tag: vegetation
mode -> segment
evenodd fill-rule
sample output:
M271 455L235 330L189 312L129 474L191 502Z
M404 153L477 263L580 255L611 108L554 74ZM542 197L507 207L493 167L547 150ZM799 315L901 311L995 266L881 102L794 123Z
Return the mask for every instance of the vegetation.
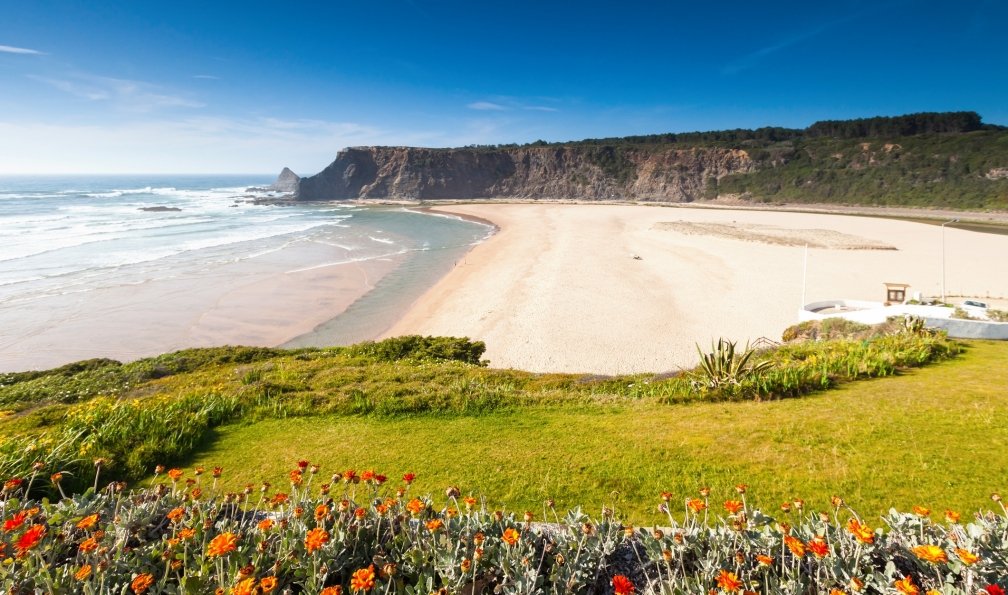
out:
M9 481L4 486L0 551L11 553L0 566L0 585L6 592L155 593L378 593L412 595L431 593L615 593L733 593L757 589L763 593L892 592L915 595L928 588L956 594L999 593L1006 573L1008 512L995 494L999 510L965 519L949 508L942 515L916 505L909 514L891 511L881 519L887 532L836 497L817 513L800 500L786 502L779 511L763 511L747 502L748 486L741 484L722 494L703 488L698 495L679 500L667 492L652 497L663 513L662 528L638 529L621 522L610 510L595 519L575 508L561 518L551 501L544 502L542 518L553 526L533 525L538 513L506 514L488 508L482 500L449 486L443 499L411 495L415 473L405 473L395 493L386 484L388 478L372 470L335 472L327 482L320 466L303 459L288 473L285 485L225 494L217 487L224 470L214 468L211 481L199 467L190 478L180 469L170 469L156 487L126 494L118 484L51 502L22 500L26 485ZM49 480L60 486L59 474Z

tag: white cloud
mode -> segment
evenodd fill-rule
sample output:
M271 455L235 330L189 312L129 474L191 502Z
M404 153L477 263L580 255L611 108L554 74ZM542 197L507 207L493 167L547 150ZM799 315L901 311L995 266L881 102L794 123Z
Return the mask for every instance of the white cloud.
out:
M4 45L0 45L0 53L7 53L27 55L41 55L42 52L32 49L10 46Z
M67 78L60 79L28 74L30 79L50 86L58 90L80 98L92 101L107 101L126 111L137 112L147 112L168 108L202 108L205 104L182 96L165 93L157 86L146 82L82 74L77 74Z
M487 101L478 101L469 104L466 106L470 109L482 111L504 111L510 108L500 104Z

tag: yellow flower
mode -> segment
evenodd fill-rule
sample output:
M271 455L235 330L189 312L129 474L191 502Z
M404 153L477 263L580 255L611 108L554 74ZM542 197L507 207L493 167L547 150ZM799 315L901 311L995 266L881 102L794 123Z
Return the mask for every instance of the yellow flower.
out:
M871 527L866 524L860 523L857 519L851 518L846 525L847 530L859 541L866 544L870 544L874 542L875 534Z
M927 544L929 545L922 545L912 548L913 553L920 559L933 563L944 563L948 561L947 555L943 549L936 545Z
M971 565L976 563L979 559L979 556L965 549L957 548L955 551L956 554L963 563L967 565Z
M904 595L919 595L920 591L908 574L905 578L895 581L893 586L901 593Z

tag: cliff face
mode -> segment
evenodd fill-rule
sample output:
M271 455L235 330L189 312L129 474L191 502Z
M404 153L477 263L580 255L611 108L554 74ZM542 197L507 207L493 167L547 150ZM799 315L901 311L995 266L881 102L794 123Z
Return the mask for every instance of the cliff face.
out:
M317 175L299 179L296 195L301 200L374 198L389 199L541 198L594 200L609 199L687 201L702 198L709 183L728 175L753 172L757 166L745 150L717 148L643 149L608 147L555 147L543 147L435 149L396 147L361 147L342 150L334 162Z

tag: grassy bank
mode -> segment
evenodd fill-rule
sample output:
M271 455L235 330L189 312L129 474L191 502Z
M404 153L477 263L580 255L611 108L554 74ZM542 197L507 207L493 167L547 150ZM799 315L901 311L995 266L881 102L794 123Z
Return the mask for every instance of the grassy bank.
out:
M1008 403L1003 398L1003 387L1008 385L1008 344L976 341L956 360L892 377L853 383L810 397L769 402L699 403L671 406L648 402L616 402L609 405L546 407L469 416L398 418L324 416L227 425L213 432L191 463L230 469L226 485L238 490L246 481L268 480L279 486L292 462L302 458L323 463L323 476L349 468L373 468L391 474L416 471L418 489L437 493L454 484L467 493L492 495L494 506L540 510L545 498L555 498L559 507L583 506L596 511L606 504L639 523L656 522L657 495L668 490L678 499L696 495L698 487L710 486L717 497L729 498L736 483L750 484L749 500L770 509L794 498L804 498L813 508L826 509L830 495L841 495L862 513L877 517L893 506L906 510L915 504L972 511L988 505L991 492L1006 488L1008 429L999 421L1008 418Z

